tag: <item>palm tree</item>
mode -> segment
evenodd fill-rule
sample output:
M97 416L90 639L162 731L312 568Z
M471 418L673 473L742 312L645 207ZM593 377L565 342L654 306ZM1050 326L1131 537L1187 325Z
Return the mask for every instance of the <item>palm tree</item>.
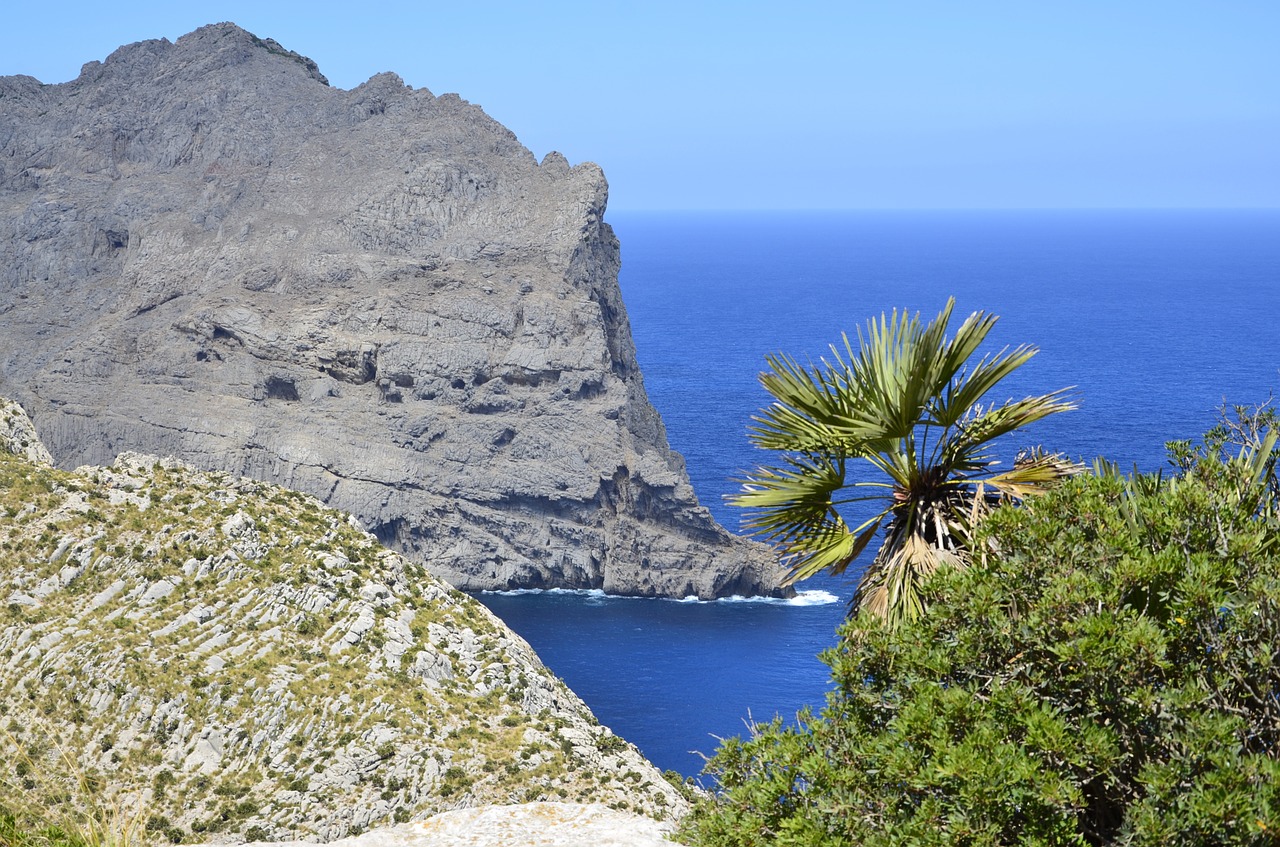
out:
M825 571L840 575L865 549L883 526L884 539L855 591L850 614L863 610L880 616L896 627L923 612L921 585L943 563L965 568L970 562L970 543L976 520L999 502L1020 502L1083 467L1037 449L1019 455L1012 468L998 473L989 452L994 439L1050 415L1075 408L1064 390L999 405L979 405L985 395L1038 351L1025 345L970 361L998 319L979 311L969 316L950 339L945 336L955 302L953 297L927 327L904 311L869 321L856 353L846 334L843 355L833 344L833 361L806 368L784 355L766 357L769 368L759 379L776 401L754 418L749 437L758 448L783 451L781 467L759 467L730 501L750 510L744 526L776 544L788 568L787 585ZM841 505L876 502L877 512L851 531L838 511ZM883 474L879 480L846 482L846 462L863 458Z

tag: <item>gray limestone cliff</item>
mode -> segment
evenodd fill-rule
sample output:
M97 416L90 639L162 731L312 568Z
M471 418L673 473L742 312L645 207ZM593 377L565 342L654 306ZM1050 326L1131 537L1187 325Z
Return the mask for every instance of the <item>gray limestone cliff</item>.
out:
M476 601L450 588L310 496L224 473L199 472L172 460L124 453L109 467L63 471L43 462L29 422L16 404L0 399L0 755L0 810L45 821L82 821L136 832L128 843L318 839L324 841L462 808L528 802L599 804L671 823L688 803L635 748L598 723L586 706L537 659L530 647Z
M607 188L600 169L549 153L540 164L506 129L456 95L437 96L383 73L349 92L330 87L312 61L227 23L179 38L130 44L57 86L17 75L0 80L0 390L24 404L58 465L104 464L126 450L173 456L198 467L277 482L353 514L382 541L463 589L569 586L632 595L701 596L778 592L779 567L768 549L725 532L699 504L644 388L617 280L621 249L604 216Z

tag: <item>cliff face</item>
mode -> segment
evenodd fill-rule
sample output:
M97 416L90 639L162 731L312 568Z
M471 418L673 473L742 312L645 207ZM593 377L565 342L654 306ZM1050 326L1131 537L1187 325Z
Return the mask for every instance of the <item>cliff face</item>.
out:
M511 133L459 97L409 89L393 74L380 74L351 92L331 89L311 61L226 23L182 37L125 46L69 83L47 86L25 76L0 79L0 390L24 403L58 464L106 463L127 449L177 457L199 467L277 482L356 515L380 539L462 588L581 587L626 594L706 597L776 591L778 568L765 548L728 535L696 501L679 456L669 449L661 420L647 400L617 282L620 246L603 217L608 189L599 168L550 154L539 164Z
M542 665L528 645L477 602L451 589L311 497L260 482L195 471L174 461L123 453L111 467L62 471L43 463L22 410L0 399L0 695L6 729L0 733L0 805L58 821L113 808L173 840L331 839L464 806L548 800L606 804L669 822L688 804L632 746L599 725L584 704Z

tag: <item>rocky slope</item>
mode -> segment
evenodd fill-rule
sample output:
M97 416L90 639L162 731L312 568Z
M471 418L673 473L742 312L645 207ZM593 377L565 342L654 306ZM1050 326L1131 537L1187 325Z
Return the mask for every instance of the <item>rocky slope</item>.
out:
M330 88L312 61L227 23L178 38L128 45L66 84L44 85L29 77L0 77L0 391L24 403L59 465L101 464L128 450L178 457L194 466L278 482L354 514L384 542L462 588L567 586L641 595L775 593L779 571L766 549L727 534L698 502L645 392L617 282L620 246L603 217L608 189L599 168L550 154L539 164L511 133L459 97L410 89L394 74L381 74L349 92Z
M593 803L671 821L686 802L634 748L597 723L586 706L539 662L528 646L478 603L442 583L313 498L257 481L197 471L174 461L123 453L111 467L61 471L43 462L29 423L15 404L0 402L0 608L0 795L5 806L20 802L52 815L91 803L141 816L148 831L171 840L331 839L466 806L548 800Z

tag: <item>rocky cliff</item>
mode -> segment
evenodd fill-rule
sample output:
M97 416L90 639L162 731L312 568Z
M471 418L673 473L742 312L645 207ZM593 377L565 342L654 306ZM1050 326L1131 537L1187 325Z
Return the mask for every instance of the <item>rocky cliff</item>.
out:
M44 463L28 422L17 406L0 400L0 750L0 807L27 809L42 819L73 820L95 810L117 810L105 822L173 841L331 839L460 807L538 801L594 803L670 821L686 808L686 800L631 746L597 723L586 706L541 664L527 645L477 602L446 586L313 498L263 483L126 452L110 467L62 471Z
M314 62L229 24L218 24L180 38L129 44L64 85L44 85L29 77L0 77L0 390L23 403L60 466L107 463L124 450L175 456L196 466L281 483L355 515L379 540L466 589L562 586L638 595L711 596L777 592L778 567L765 548L728 535L700 505L645 393L617 280L620 246L603 217L608 189L600 169L551 153L539 164L511 133L456 95L435 96L385 73L348 92L330 88Z

